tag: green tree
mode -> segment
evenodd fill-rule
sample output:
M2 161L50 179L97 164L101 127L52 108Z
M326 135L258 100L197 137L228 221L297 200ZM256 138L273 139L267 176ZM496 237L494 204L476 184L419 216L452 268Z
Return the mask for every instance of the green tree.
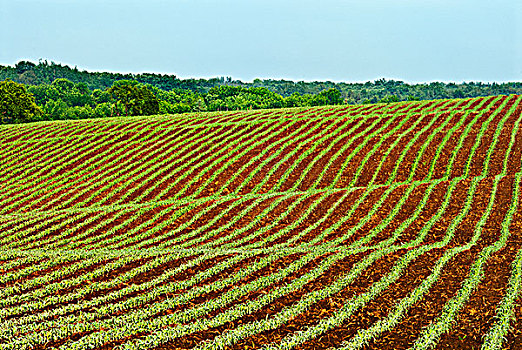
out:
M110 89L108 90L117 101L117 102L124 106L124 114L133 116L142 115L151 115L158 114L160 109L158 100L150 90L145 86L135 81L123 80L114 83Z
M253 109L280 108L285 106L285 102L282 96L264 87L252 87L248 88L232 86L221 86L217 87L211 88L205 97L208 109L212 111L219 110L230 110Z
M57 100L51 100L47 101L43 108L44 115L47 120L63 120L67 118L67 112L69 108L63 100L59 99Z
M19 61L15 66L15 67L17 74L22 74L26 72L27 71L32 70L34 69L36 65L33 63L29 61Z
M379 103L390 103L399 102L400 100L398 96L393 95L389 95L379 100Z
M284 99L286 108L287 107L298 107L303 106L305 105L305 101L302 95L297 92L294 92L289 96Z
M90 91L85 83L75 83L67 79L60 78L53 81L52 86L58 93L58 97L68 104L67 105L72 107L77 106L84 106L93 104L93 99Z
M44 106L48 101L53 100L57 100L60 98L60 94L57 89L53 86L49 84L41 84L39 85L32 85L27 87L28 92L30 92L35 98L36 104L40 106Z
M201 97L197 97L192 108L193 111L196 112L203 112L207 110L207 105L206 107L205 100Z
M54 80L51 85L56 88L59 93L64 95L70 93L74 90L75 84L71 81L67 79L63 78L59 78Z
M312 101L312 105L316 106L327 105L336 105L343 104L343 100L341 96L341 92L335 88L329 88L331 89L324 90L319 93L320 94L315 95Z
M109 92L106 90L96 89L92 92L91 96L95 104L105 103L110 102L111 98L111 96Z
M94 110L94 117L99 118L109 117L112 116L112 111L113 107L111 103L104 102L102 103L97 104Z
M24 85L8 80L0 82L0 121L3 123L16 123L32 121L36 117L40 115L41 111L35 102L34 96L27 91Z

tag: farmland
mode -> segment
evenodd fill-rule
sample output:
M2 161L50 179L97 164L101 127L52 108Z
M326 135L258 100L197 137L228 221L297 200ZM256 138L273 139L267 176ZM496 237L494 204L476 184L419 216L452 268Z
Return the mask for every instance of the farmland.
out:
M346 349L522 349L522 126L522 95L399 103L225 112L53 122L0 126L0 326L0 349Z

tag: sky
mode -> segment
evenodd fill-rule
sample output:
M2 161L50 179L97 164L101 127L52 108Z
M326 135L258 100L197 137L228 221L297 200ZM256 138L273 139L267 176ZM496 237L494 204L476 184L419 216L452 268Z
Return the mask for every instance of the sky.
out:
M522 81L522 1L516 0L224 0L0 0L0 65L12 65L21 60L45 59L92 71L133 72L150 72L174 74L181 78L205 78L227 76L249 82L255 78L345 82L370 81L382 78L400 80L412 83L438 81L452 82L474 81L493 82Z

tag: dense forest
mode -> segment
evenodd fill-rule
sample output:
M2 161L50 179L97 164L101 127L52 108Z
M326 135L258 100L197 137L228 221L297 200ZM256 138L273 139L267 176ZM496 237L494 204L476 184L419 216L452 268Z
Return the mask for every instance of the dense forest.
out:
M508 94L522 94L522 83L444 83L410 84L400 81L382 79L367 83L295 82L286 80L256 79L252 82L244 82L227 77L207 79L180 79L173 75L148 73L136 74L125 74L102 72L89 72L41 59L39 62L21 61L13 66L0 66L0 117L2 123L11 123L42 120L75 119L128 115L181 113L185 112L272 108L345 104L351 104L468 97Z

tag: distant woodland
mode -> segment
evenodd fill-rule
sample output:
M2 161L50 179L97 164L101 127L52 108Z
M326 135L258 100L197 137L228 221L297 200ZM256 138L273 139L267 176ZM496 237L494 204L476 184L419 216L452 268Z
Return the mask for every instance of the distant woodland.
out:
M148 73L136 74L125 74L102 72L91 72L44 60L37 62L21 61L13 66L0 66L0 123L13 123L46 120L80 119L119 116L165 114L206 111L236 110L347 104L386 103L410 100L423 100L517 94L522 94L522 83L483 83L479 82L410 84L400 81L382 79L367 83L297 82L286 80L256 79L252 82L244 82L227 77L207 79L180 79L173 75Z

